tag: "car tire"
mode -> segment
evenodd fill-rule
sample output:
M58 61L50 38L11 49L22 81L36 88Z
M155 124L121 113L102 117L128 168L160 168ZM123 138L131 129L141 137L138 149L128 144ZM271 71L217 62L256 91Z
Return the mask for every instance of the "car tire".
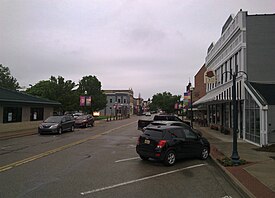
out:
M171 166L175 164L176 159L176 155L174 151L172 150L171 150L167 152L165 157L164 160L164 164L167 166Z
M201 153L200 157L202 160L206 160L209 156L209 148L205 147L203 147L201 151Z
M61 127L58 129L58 134L61 135L63 131Z
M140 158L145 161L146 161L150 158L148 157L147 157L140 155Z

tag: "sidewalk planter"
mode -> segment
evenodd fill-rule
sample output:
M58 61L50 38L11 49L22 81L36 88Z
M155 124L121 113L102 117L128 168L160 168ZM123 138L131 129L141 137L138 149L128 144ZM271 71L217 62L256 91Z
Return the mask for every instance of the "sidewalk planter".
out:
M222 125L220 130L221 132L222 133L226 135L228 135L232 132L231 131L230 129L223 126Z
M210 124L210 128L214 130L218 130L217 131L219 130L219 125L212 124L211 126Z

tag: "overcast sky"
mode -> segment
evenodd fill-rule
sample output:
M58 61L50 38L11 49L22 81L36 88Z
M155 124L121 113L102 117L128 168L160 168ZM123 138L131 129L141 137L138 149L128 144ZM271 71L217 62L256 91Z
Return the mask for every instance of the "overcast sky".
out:
M154 94L168 91L176 95L182 95L189 80L193 83L195 75L204 63L207 49L211 42L217 41L220 36L222 27L230 14L236 15L241 8L251 14L275 13L275 0L269 0L140 0L0 0L0 63L10 68L12 74L18 81L21 86L33 85L42 80L47 80L52 76L61 76L68 80L72 80L77 83L83 76L94 75L101 81L103 89L126 89L133 88L135 98L140 94L145 99L151 98Z

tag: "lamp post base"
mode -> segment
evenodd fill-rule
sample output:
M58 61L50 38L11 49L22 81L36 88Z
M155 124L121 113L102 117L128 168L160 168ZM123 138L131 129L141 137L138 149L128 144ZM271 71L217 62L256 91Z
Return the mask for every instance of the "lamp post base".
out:
M231 159L234 165L240 165L240 158L237 153L233 153L231 157Z

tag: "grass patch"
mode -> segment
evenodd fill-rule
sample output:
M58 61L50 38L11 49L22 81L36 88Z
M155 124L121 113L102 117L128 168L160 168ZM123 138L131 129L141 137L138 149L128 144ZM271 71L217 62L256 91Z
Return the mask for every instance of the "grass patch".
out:
M234 166L244 165L248 163L246 160L241 159L239 160L240 162L239 164L235 164L232 160L231 158L225 157L224 158L218 159L217 159L220 164L225 167Z

